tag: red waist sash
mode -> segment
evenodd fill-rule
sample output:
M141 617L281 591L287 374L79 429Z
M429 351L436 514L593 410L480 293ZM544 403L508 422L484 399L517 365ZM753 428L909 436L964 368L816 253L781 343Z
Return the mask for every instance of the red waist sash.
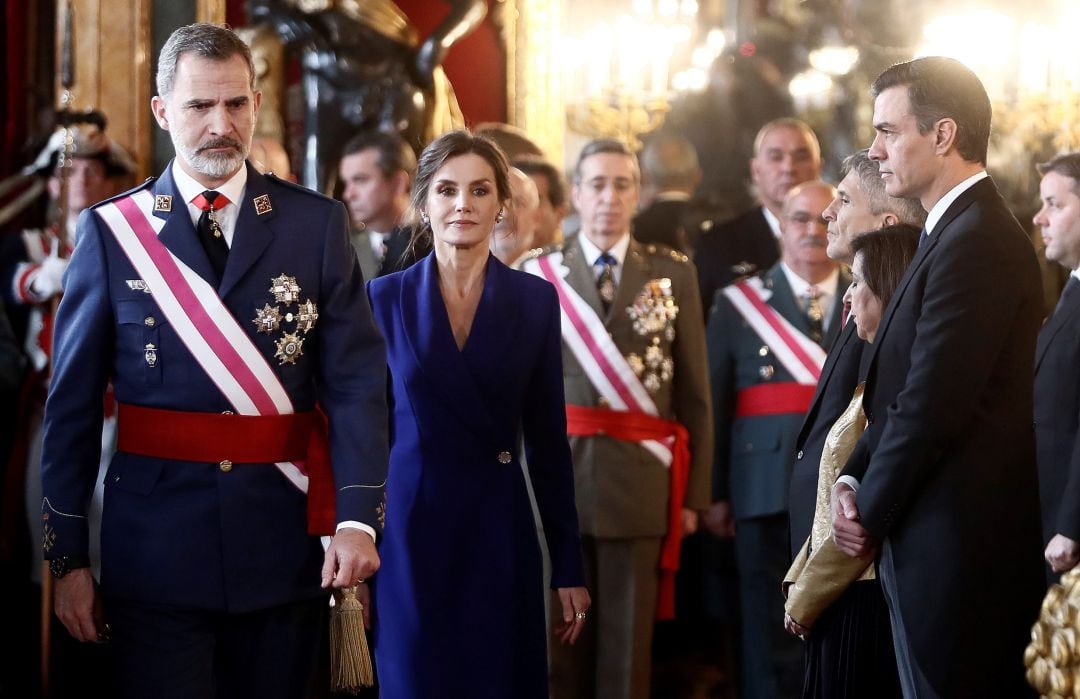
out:
M789 413L808 413L817 386L790 382L777 382L756 385L739 391L736 397L735 418L766 416Z
M572 436L593 436L604 435L624 441L664 440L674 437L673 458L670 469L670 489L667 533L663 540L659 564L659 595L656 616L657 621L673 619L675 612L675 574L679 567L682 532L681 515L688 481L690 462L689 435L685 427L679 423L642 413L567 405L567 433Z
M305 462L308 478L308 531L312 534L332 534L336 528L334 484L327 443L326 418L320 409L299 413L264 415L240 415L229 413L205 413L152 408L120 403L118 407L118 451L144 456L182 461L252 463Z

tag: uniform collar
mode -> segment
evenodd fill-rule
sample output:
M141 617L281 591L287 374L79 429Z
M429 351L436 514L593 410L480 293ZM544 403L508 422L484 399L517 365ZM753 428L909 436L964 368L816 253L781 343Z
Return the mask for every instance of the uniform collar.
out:
M591 267L595 265L598 259L604 252L587 238L583 232L578 235L579 242L586 263ZM629 230L606 252L617 260L617 268L622 268L624 265L631 238Z

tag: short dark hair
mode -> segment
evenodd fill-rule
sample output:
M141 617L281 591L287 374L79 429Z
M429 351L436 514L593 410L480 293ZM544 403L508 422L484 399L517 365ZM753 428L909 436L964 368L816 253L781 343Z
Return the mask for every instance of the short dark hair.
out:
M434 176L447 160L461 155L474 154L484 159L493 168L497 195L500 202L506 205L512 198L508 172L509 166L505 155L495 143L485 136L474 134L465 128L448 132L431 142L421 153L416 170L410 204L410 217L415 224L410 246L414 251L420 249L422 242L431 236L430 224L421 223L419 214L425 202Z
M156 79L157 94L163 98L168 98L174 86L177 64L183 54L191 53L202 58L218 61L226 61L237 55L242 56L246 62L250 78L250 88L255 91L255 70L250 48L236 33L224 26L206 23L196 23L176 29L169 37L159 54Z
M841 179L853 171L856 175L861 189L867 196L870 210L876 217L890 212L899 218L899 222L920 226L924 223L927 215L919 200L891 196L886 193L884 183L880 175L880 163L869 158L868 149L863 149L849 155L842 163Z
M907 86L911 113L915 117L919 132L924 135L929 132L940 119L950 118L957 124L956 147L959 154L967 161L985 165L991 128L992 108L984 86L974 72L955 59L938 56L929 56L893 65L880 74L872 85L871 94L875 98L890 87Z
M574 170L574 181L576 185L580 183L582 163L589 157L599 154L610 154L625 155L631 159L634 171L635 183L640 183L640 169L636 155L625 142L617 139L603 138L589 141L582 149L578 157Z
M921 230L913 225L900 223L869 232L854 238L851 243L853 255L863 254L863 272L864 282L870 290L881 302L883 307L888 305L916 252Z
M370 149L376 151L378 156L377 166L384 178L388 178L402 171L406 172L411 179L416 169L416 157L411 147L399 134L376 130L369 130L358 133L348 140L342 150L342 158L350 155L354 155Z
M1078 194L1080 194L1080 152L1069 152L1071 153L1060 154L1046 162L1037 164L1036 168L1040 175L1044 176L1050 172L1054 172L1058 174L1073 179L1071 189Z
M538 175L546 179L548 186L548 197L552 206L557 208L567 202L567 184L561 172L551 163L539 157L524 157L514 161L512 165L528 175Z

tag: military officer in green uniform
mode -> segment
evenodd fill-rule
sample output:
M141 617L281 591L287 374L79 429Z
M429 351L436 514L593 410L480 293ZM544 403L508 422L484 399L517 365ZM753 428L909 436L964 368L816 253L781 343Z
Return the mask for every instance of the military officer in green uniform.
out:
M811 401L828 345L841 328L842 298L850 279L827 254L826 224L821 215L835 194L832 186L816 180L794 187L785 198L781 221L781 260L761 276L742 280L717 292L706 330L715 427L714 502L705 519L705 526L716 535L734 532L742 614L742 696L752 699L799 696L802 684L802 653L798 640L784 633L780 585L789 562L787 507L788 487L794 461L794 442Z
M684 255L660 245L643 245L631 239L631 224L641 187L637 159L623 142L599 139L586 145L578 159L572 195L582 221L581 234L525 263L524 270L542 276L557 286L562 312L564 383L586 573L596 610L575 647L552 643L552 697L648 698L649 693L653 620L673 613L673 579L681 536L696 531L699 513L710 504L712 425L704 336L695 270Z

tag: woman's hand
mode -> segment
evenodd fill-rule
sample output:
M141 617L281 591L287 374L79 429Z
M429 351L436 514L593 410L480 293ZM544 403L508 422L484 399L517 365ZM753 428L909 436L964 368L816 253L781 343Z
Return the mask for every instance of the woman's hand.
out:
M562 608L562 622L556 625L555 634L562 643L574 644L581 632L587 617L587 613L591 605L591 599L587 588L583 587L558 588L557 591Z
M784 624L787 631L793 635L794 635L805 641L810 632L809 628L804 627L795 621L789 614L785 613Z

